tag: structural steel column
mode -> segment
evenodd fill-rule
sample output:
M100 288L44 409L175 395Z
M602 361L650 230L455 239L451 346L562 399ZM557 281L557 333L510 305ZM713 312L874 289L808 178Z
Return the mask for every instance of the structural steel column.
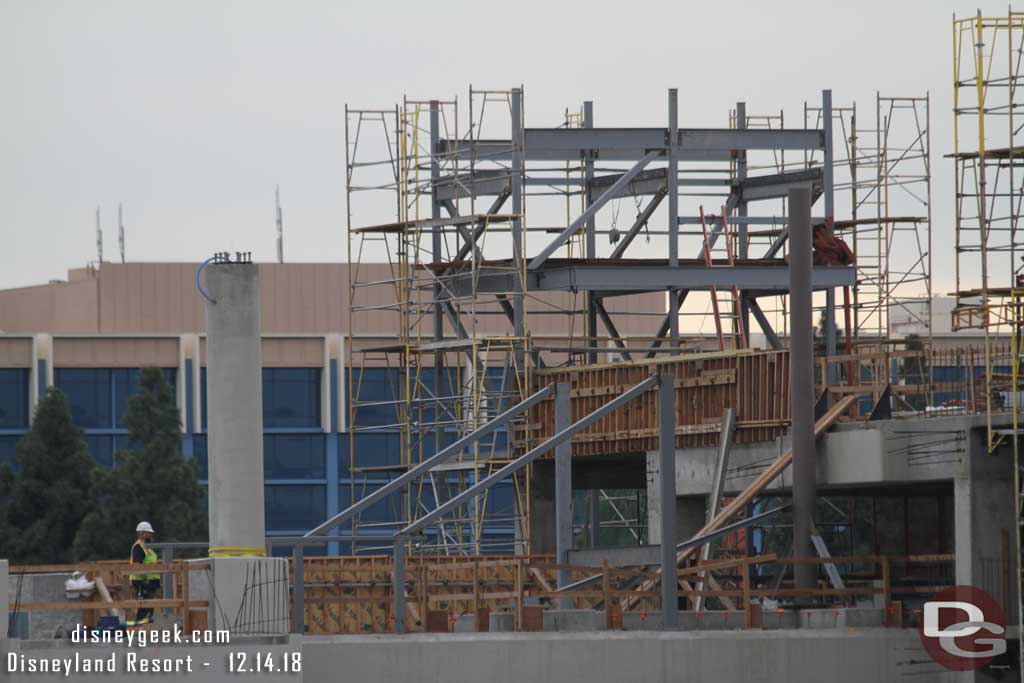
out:
M660 544L662 585L661 590L664 628L669 629L678 625L678 569L676 555L676 488L675 465L675 428L676 424L674 375L667 373L659 375L659 493L661 501L661 535Z
M737 227L737 258L746 259L749 255L749 230L747 221L739 220ZM736 312L740 317L747 336L748 348L750 344L750 308L749 301L744 292L740 292L740 310ZM747 150L739 150L736 166L736 179L741 184L746 181L748 168ZM737 102L736 109L736 129L745 130L747 126L746 106L745 102ZM748 215L748 202L741 197L737 204L737 215L745 219ZM734 333L738 335L738 330L734 321Z
M822 90L822 122L824 138L823 173L824 217L826 229L831 230L834 225L834 160L832 95L831 90ZM826 291L825 327L826 356L834 356L836 352L835 290L829 287ZM828 363L826 371L826 379L829 385L837 383L837 367L832 363Z
M431 217L436 220L441 218L441 204L437 196L437 189L440 176L439 151L440 128L439 115L440 106L438 100L431 100L429 117L430 125L430 167L431 189ZM433 370L435 398L434 419L439 420L444 411L444 405L441 397L445 395L442 382L444 355L440 350L433 353L434 366ZM433 305L432 309L433 337L434 341L441 341L444 336L444 313L442 301L442 291L440 282L436 282L433 287ZM442 245L443 241L442 226L436 223L432 229L432 242L431 255L433 263L440 263L444 258ZM434 429L434 453L440 452L441 448L443 429ZM415 505L410 501L409 519L415 514Z
M814 434L813 324L811 278L811 221L810 210L811 196L809 188L793 188L788 192L790 233L790 319L791 341L790 345L791 385L790 389L792 422L791 426L793 483L792 488L793 510L793 554L795 558L811 557L813 553L810 535L816 494L816 456ZM793 569L797 588L810 588L814 586L817 571L814 565L796 564Z
M209 488L209 537L211 552L224 555L261 551L265 548L263 434L261 377L260 284L258 265L236 263L212 263L205 270L210 299L206 304L208 390Z
M592 364L597 362L597 312L595 302L595 296L593 292L586 292L587 308L587 321L586 328L587 332L588 362ZM584 195L586 208L590 207L593 200L591 186L594 176L594 158L592 153L588 152L584 159ZM585 256L589 259L596 259L596 217L591 215L585 223ZM583 127L591 130L594 126L592 101L585 101L583 109Z
M405 633L405 606L404 583L405 554L408 538L397 535L394 539L392 588L393 596L393 615L395 633ZM421 619L426 619L426 615L421 615Z
M589 531L588 535L589 547L594 548L598 547L599 534L600 530L600 503L601 489L588 489L586 499L587 509L586 513L589 526Z
M513 260L516 273L512 295L513 317L513 334L517 339L518 350L516 354L516 372L523 373L524 367L523 338L525 334L523 278L524 266L523 220L522 222L523 206L522 186L523 180L523 146L524 142L522 123L522 89L514 88L511 93L511 134L512 138L511 189L512 212L514 216L512 223L513 253Z
M302 635L305 631L304 592L304 544L299 540L292 546L293 568L293 632Z
M567 565L569 561L569 552L573 549L572 474L572 446L570 438L555 447L555 487L556 563L560 565ZM571 384L559 382L556 386L555 403L555 432L559 433L571 426L572 421L571 408ZM558 587L562 588L570 582L569 571L559 570L557 575ZM571 608L572 604L571 600L562 600L562 608Z
M668 155L667 180L669 223L669 266L678 268L678 241L679 237L678 204L678 156L675 149L678 144L678 90L673 88L669 90L668 115L669 140ZM669 289L668 306L670 317L669 335L674 343L679 340L679 316L680 294L678 289Z

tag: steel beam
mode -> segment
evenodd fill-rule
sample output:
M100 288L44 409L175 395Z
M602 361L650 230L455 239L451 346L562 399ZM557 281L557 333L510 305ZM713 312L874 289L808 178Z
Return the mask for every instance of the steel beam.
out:
M529 270L536 270L559 248L574 235L610 200L618 196L621 189L628 185L629 181L649 163L663 153L659 151L654 151L646 154L624 175L596 199L592 201L585 211L554 240L550 243L536 256L531 260L528 266ZM519 213L514 206L513 213Z
M594 176L594 157L592 151L588 151L585 155L584 162L584 189L585 209L590 213L585 222L585 256L589 259L597 258L596 237L596 210L590 211L594 203L594 190L592 183ZM585 294L586 304L586 330L588 351L587 358L588 362L592 364L597 363L597 313L595 305L595 296L589 292ZM583 123L584 129L594 129L593 101L585 101L583 109ZM615 187L614 182L612 186L608 191ZM621 187L616 191L621 191Z
M810 211L810 191L805 188L795 188L790 191L788 202L791 215L790 254L790 380L792 459L793 481L792 485L793 515L793 555L797 559L814 557L811 539L816 493L816 477L817 463L814 432L813 323L811 278L812 246ZM808 564L796 564L794 570L796 588L813 588L818 567Z
M668 207L669 221L668 231L669 235L668 254L669 266L676 269L679 264L678 252L679 248L679 228L678 217L679 213L678 198L678 148L670 147L668 155L667 186L669 203ZM677 140L679 135L678 124L678 90L674 88L669 90L668 114L669 118L669 140ZM679 334L679 315L671 315L669 321L669 336L673 344L678 344ZM680 289L672 287L668 291L669 311L678 311L680 306Z
M663 628L668 629L678 626L678 565L676 559L676 486L675 429L676 423L674 375L669 372L658 375L659 387L659 480L658 484L661 508L661 546L660 561L662 581L661 590L663 621Z
M746 301L750 311L757 321L768 342L774 350L781 350L783 347L782 342L770 324L766 316L756 300L756 299L749 297L744 301Z
M304 592L304 547L302 543L297 543L292 546L293 572L294 576L293 589L293 632L302 635L305 631Z
M305 534L306 537L320 535L345 522L372 505L382 500L405 485L425 474L435 467L443 464L475 442L500 428L525 411L549 397L554 391L554 387L548 386L541 389L489 421L471 433L461 438L435 455L422 462L326 521Z
M664 265L618 264L598 264L558 265L546 268L531 289L543 291L597 291L638 292L663 291L672 287L688 290L708 290L713 287L726 288L736 287L764 292L789 292L789 270L781 261L778 265L757 265L711 266L688 264L678 267ZM852 285L855 280L855 271L853 266L822 266L813 269L812 285L816 290ZM484 279L481 275L481 287Z
M404 577L406 545L409 539L402 536L396 536L394 540L393 555L393 572L392 580L394 629L396 634L401 634L405 632L405 582ZM421 615L421 619L425 619L427 615Z
M513 325L513 333L516 339L522 340L525 336L524 284L521 279L522 266L525 261L525 243L523 225L523 196L524 154L522 115L522 91L518 88L513 88L510 95L511 117L512 152L511 161L511 193L513 220L512 224L513 260L516 275L512 288L504 291L512 291ZM522 350L518 350L515 359L517 372L525 372L525 356Z
M819 166L814 168L771 175L750 177L737 183L735 189L744 202L760 201L784 198L788 196L788 190L794 187L809 186L813 189L812 201L822 193L823 182L822 177L822 170Z
M549 265L539 272L526 274L530 291L595 291L602 297L661 291L674 287L686 290L706 290L736 285L747 290L752 297L788 292L788 269L781 259L777 265L708 266L688 263L674 269L662 263L650 265L634 262L613 262L593 264L574 263ZM477 270L474 290L473 273L466 272L450 279L445 286L456 297L468 296L473 293L498 295L510 291L518 276L503 267L490 267L485 265ZM856 269L852 266L821 266L813 268L812 283L815 290L853 285ZM667 313L663 324L667 333L670 321ZM680 300L685 299L685 292L680 292Z
M555 511L556 563L563 566L568 564L569 551L573 548L573 534L572 447L571 440L566 440L555 447ZM570 426L572 421L571 408L571 384L567 383L557 383L555 393L555 432L562 432ZM568 584L570 575L568 570L561 569L557 574L557 583L559 587ZM563 601L562 608L566 609L571 608L571 601Z
M659 381L656 374L646 379L573 424L568 428L556 434L491 475L469 487L443 505L420 518L397 533L400 535L411 535L417 533L441 517L494 485L519 471L542 455L622 406L652 388Z
M605 308L602 300L595 296L593 300L596 312L600 317L613 341L620 350L620 353L625 360L631 361L632 357L630 352L626 350L627 347L607 310Z
M737 530L742 529L792 508L788 503L781 506L753 516L724 526L676 545L676 552L705 545L714 539ZM558 592L570 591L582 587L602 578L602 574L595 574L558 589ZM646 562L629 565L623 562L618 566L647 566ZM657 548L660 556L660 548L656 546L643 546L647 548Z
M824 144L822 131L814 129L746 129L679 129L674 145L666 127L647 128L526 128L524 133L526 161L581 161L589 150L601 161L636 161L652 150L664 151L671 146L677 147L678 161L732 161L737 150L821 150ZM442 154L462 160L491 161L510 161L514 155L514 147L508 139L472 140L441 140Z
M718 452L712 490L708 500L706 519L705 524L709 523L718 513L727 474L730 454L736 427L736 414L734 409L730 407L723 412L720 434ZM701 549L701 564L709 560L711 547L709 543ZM700 612L704 603L704 596L698 596L695 601L694 609ZM702 583L704 576L702 572L698 577Z

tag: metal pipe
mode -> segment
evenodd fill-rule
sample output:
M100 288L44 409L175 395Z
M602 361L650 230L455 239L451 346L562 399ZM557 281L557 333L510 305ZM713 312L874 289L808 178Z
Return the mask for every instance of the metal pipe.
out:
M808 558L813 556L811 533L816 494L816 453L814 433L813 328L811 277L811 222L810 217L811 195L810 188L792 188L788 196L790 216L790 321L791 425L793 482L792 488L793 510L793 554L795 558ZM814 586L817 568L810 564L797 564L794 568L796 588L810 588Z

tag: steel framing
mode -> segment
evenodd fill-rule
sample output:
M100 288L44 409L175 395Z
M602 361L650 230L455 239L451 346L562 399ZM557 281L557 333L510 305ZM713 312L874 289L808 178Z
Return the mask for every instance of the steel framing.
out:
M727 285L738 289L731 344L740 347L747 316L752 314L771 344L781 344L756 299L786 294L789 275L779 251L785 232L760 254L753 246L750 225L786 222L777 215L758 213L758 208L783 196L792 186L811 185L830 219L833 193L831 164L811 161L794 170L757 162L786 154L832 159L831 128L775 129L742 124L721 129L678 127L678 93L670 90L665 127L598 127L591 101L554 128L526 126L522 90L471 90L466 107L457 100L411 100L387 110L347 110L346 126L351 325L366 337L380 336L380 342L349 345L350 431L392 429L401 432L400 462L388 468L363 468L353 446L351 471L365 477L364 495L377 489L402 492L400 518L412 523L510 462L514 452L482 452L478 444L454 458L458 467L403 486L388 483L445 449L442 437L457 439L471 433L496 415L496 407L524 400L532 368L567 362L597 362L611 345L622 359L636 355L620 332L630 327L605 299L632 293L665 292L670 302L661 324L649 332L646 356L677 352L687 330L679 325L686 301L698 305L704 292ZM476 498L438 531L432 545L444 552L482 552L487 503ZM545 304L546 312L564 315L565 343L533 350L529 321L539 293L568 292L568 306ZM361 411L384 405L361 396L363 367L392 367L394 400L382 402L395 412L394 425L360 424ZM681 210L714 195L727 216L712 217L708 246L714 251L711 266L679 258L679 251L701 257L702 249ZM513 515L520 550L526 550L529 509L528 477L513 478L517 501ZM816 268L815 286L826 291L855 283L853 268ZM616 225L622 202L637 203L637 216L622 236ZM663 244L667 262L649 258L652 247L636 243L642 232ZM363 263L388 262L390 275L369 274ZM565 204L562 225L549 209L552 199ZM365 220L394 206L392 223ZM486 369L497 366L508 368L498 387ZM831 92L823 92L822 110L830 110ZM598 246L602 234L614 244L606 251ZM352 513L354 535L359 536L359 514ZM378 128L376 148L367 131ZM526 442L514 444L521 453L532 446ZM383 315L395 322L379 329ZM505 317L509 327L496 329ZM459 120L468 111L468 126Z

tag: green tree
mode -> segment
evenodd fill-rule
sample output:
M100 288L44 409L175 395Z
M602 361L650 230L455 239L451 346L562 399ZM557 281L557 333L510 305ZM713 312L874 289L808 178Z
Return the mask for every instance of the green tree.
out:
M51 387L37 405L31 429L16 446L17 473L5 462L0 472L0 556L20 564L56 564L71 563L78 559L74 552L73 541L82 521L95 506L90 485L92 474L97 468L86 447L81 430L73 424L67 400L59 389Z
M197 481L197 469L194 462L185 458L181 452L180 416L172 389L159 368L147 367L142 370L137 393L129 399L123 423L133 447L116 453L114 470L97 470L93 483L93 491L100 503L84 520L75 542L76 551L85 559L126 559L135 536L135 528L139 521L148 520L155 528L157 541L203 541L207 535L207 523L202 490Z

